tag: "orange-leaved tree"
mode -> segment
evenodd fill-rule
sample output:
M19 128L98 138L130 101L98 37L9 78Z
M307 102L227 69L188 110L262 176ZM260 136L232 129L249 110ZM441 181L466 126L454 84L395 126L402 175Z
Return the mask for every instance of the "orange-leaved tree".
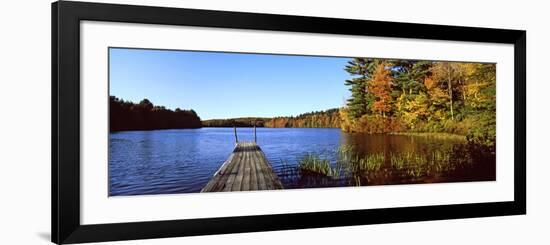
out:
M374 72L372 79L369 82L368 88L370 93L375 97L375 101L372 105L371 110L378 113L384 117L391 111L392 107L391 105L392 101L391 93L392 79L390 71L386 68L386 62L380 62Z

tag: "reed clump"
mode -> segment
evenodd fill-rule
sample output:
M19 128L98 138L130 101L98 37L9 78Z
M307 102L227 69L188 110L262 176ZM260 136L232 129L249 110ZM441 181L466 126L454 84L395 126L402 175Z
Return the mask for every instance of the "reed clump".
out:
M355 183L360 185L361 177L370 178L375 178L381 174L388 175L400 173L412 178L418 178L455 169L456 167L452 160L452 155L450 151L435 151L427 153L423 153L411 151L401 152L392 152L388 154L383 152L364 154L360 156L354 153L354 146L346 145L342 145L336 150L337 156L335 167L332 165L330 160L323 158L318 155L311 153L306 155L299 160L298 169L303 173L313 173L334 178L343 177L352 179Z
M300 159L298 165L298 169L303 172L309 173L313 173L328 176L338 176L338 170L332 167L328 159L324 159L317 155L310 153Z
M354 172L375 172L380 170L385 160L385 155L382 153L375 153L373 154L369 154L363 157L356 156L354 157L350 157L350 161L348 161L349 164Z
M451 170L455 168L451 161L451 153L444 151L434 151L428 154L418 154L413 152L409 152L391 153L390 158L391 165L394 169L400 171L404 171L408 175L416 178L427 175L431 173L438 173Z

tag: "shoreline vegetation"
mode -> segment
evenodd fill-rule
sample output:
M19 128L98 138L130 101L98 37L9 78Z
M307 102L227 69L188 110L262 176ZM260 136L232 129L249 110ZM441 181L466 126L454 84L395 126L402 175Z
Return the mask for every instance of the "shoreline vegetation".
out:
M407 152L373 153L360 156L354 154L353 145L342 145L337 150L337 158L335 164L331 164L331 161L313 153L309 153L301 157L298 162L297 168L302 174L309 175L314 175L336 179L348 179L353 182L353 185L360 186L362 182L374 180L383 176L394 175L403 177L413 182L420 181L424 178L431 176L437 176L446 172L461 168L467 167L473 164L473 159L468 157L460 159L454 158L451 152L437 150L426 155L411 151Z
M429 132L394 132L388 134L394 135L413 136L418 137L422 137L438 139L456 140L459 141L467 141L467 136L458 134L449 133L441 132L443 133Z
M260 117L247 117L241 118L201 120L194 110L171 110L161 106L155 106L146 98L137 104L110 96L110 131L193 128L208 127L244 127L299 128L338 128L347 133L393 134L460 139L464 139L473 145L483 147L485 151L494 153L496 134L496 64L432 61L399 60L364 58L352 58L343 69L350 74L351 79L344 81L351 93L344 106L323 111L318 111L301 114L297 116L268 118Z
M110 121L109 132L136 130L174 129L197 128L203 127L202 126L200 118L194 110L183 110L179 108L173 110L167 109L163 106L156 106L147 99L144 99L137 104L132 102L121 99L111 95L109 99L110 104L109 109Z
M256 127L279 128L340 128L340 121L339 108L329 109L329 110L304 113L297 116L275 117L271 118L263 117L248 117L224 119L211 119L202 121L203 127L251 127L256 126Z
M496 64L455 62L400 60L364 58L353 58L344 69L353 77L345 82L351 91L351 95L346 104L340 111L342 130L348 132L381 133L447 133L466 136L469 143L486 148L491 152L495 152L496 126Z

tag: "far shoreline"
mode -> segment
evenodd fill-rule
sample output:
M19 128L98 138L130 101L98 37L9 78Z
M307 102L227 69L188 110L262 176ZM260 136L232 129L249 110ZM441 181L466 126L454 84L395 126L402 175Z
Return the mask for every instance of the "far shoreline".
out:
M463 135L445 132L397 132L377 133L355 132L346 132L340 128L334 127L274 127L256 126L256 128L279 129L338 129L342 132L352 134L378 135L397 135L404 136L425 137L430 138L449 139L454 140L467 141L466 135ZM233 126L202 126L204 127L186 128L168 128L146 129L135 129L123 130L109 131L109 133L115 133L137 131L151 131L174 130L184 130L189 129L193 130L207 128L234 128ZM252 129L255 126L236 126L235 128L248 128Z

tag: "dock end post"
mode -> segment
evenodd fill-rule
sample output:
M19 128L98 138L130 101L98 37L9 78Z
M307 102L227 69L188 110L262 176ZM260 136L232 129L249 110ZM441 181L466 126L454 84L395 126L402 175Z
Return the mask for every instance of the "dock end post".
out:
M236 126L234 126L234 133L235 139L235 143L238 143L238 138L237 133Z

